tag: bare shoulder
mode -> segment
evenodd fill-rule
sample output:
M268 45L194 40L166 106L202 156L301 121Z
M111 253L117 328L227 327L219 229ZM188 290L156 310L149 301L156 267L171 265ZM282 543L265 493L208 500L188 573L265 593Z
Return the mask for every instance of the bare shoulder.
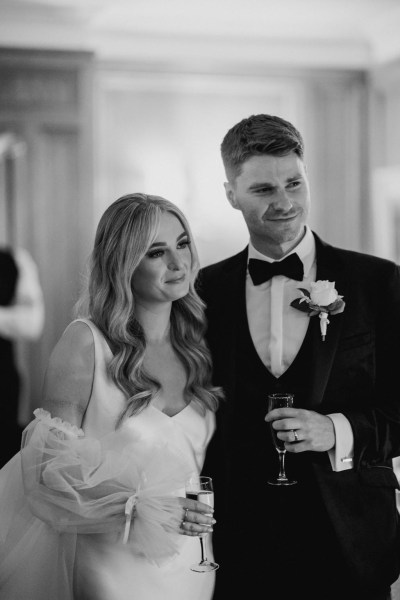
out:
M74 321L66 329L52 351L48 364L44 380L43 393L43 407L52 414L70 422L75 425L80 426L89 402L92 388L94 371L94 341L92 332L89 326L81 321Z

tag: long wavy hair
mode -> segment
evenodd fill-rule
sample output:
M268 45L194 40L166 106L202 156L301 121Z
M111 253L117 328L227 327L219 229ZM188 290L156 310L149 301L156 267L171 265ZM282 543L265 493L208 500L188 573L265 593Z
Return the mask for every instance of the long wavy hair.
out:
M117 427L126 419L146 407L161 388L161 384L144 369L143 363L146 347L146 341L143 329L135 316L135 299L132 288L132 279L135 271L154 241L159 230L161 214L170 212L179 220L191 242L191 280L188 294L172 303L170 322L170 337L172 346L184 366L187 378L185 396L188 402L194 400L202 407L215 411L222 393L221 388L213 387L211 381L211 357L204 338L206 327L203 302L195 291L194 282L199 269L198 257L188 222L179 208L167 200L158 196L135 193L120 197L107 208L100 220L96 232L93 250L90 257L86 282L75 309L76 316L88 318L102 331L114 355L108 366L110 376L127 398L126 405L119 417Z

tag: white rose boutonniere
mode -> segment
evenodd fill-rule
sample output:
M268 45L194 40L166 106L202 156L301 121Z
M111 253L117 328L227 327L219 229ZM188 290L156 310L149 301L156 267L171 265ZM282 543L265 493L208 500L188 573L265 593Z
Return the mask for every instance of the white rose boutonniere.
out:
M334 315L343 312L345 305L343 300L343 296L339 295L335 287L335 282L331 282L326 280L320 280L310 283L311 291L302 288L298 288L302 295L291 302L291 306L306 313L310 316L319 315L320 319L320 325L322 340L325 340L327 329L327 325L329 324L328 315Z

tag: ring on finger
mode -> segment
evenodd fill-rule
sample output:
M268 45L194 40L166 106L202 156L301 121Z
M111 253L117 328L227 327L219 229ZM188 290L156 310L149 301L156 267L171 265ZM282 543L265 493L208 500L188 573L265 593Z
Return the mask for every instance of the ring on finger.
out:
M184 515L183 519L181 523L181 527L182 529L184 525L187 521L187 518L189 509L186 507L184 510Z
M296 430L292 430L292 431L294 435L294 442L298 442L299 440L298 435Z

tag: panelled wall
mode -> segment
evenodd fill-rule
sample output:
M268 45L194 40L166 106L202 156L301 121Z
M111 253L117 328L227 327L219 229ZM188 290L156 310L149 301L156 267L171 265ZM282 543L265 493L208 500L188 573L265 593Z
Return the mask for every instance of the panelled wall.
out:
M40 405L41 388L45 367L52 348L71 317L71 311L78 294L82 270L91 242L93 200L92 192L92 54L77 52L49 52L2 49L0 53L0 135L12 135L17 142L17 151L13 157L11 174L12 198L8 198L8 229L6 242L25 247L31 254L37 264L45 299L46 319L43 335L38 342L19 345L20 358L26 384L24 397L21 403L21 421L26 423L31 417L32 408Z

